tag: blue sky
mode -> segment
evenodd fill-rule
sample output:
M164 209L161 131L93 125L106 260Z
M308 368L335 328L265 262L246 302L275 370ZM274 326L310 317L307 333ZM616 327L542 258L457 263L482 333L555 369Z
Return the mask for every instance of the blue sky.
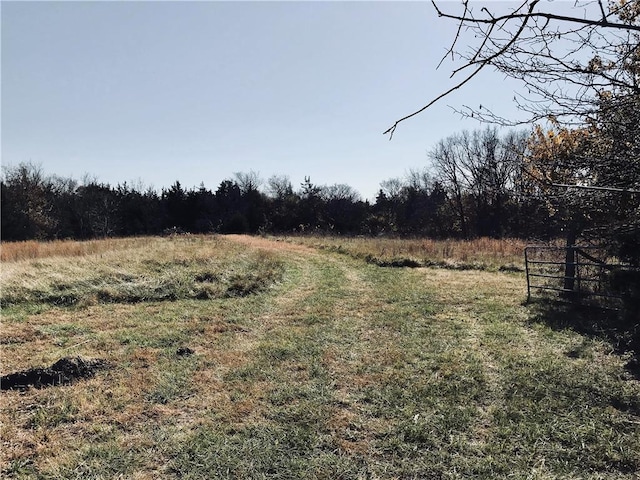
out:
M308 175L315 184L348 183L366 198L374 198L380 182L427 165L426 152L440 139L464 129L484 128L481 124L453 113L451 106L484 104L508 115L514 112L513 91L518 86L491 72L419 116L400 125L392 141L382 134L393 122L453 85L450 75L453 63L435 69L454 36L456 24L438 18L429 2L7 2L2 1L2 165L33 162L49 173L81 179L87 173L109 184L137 181L159 189L180 181L185 188L203 185L213 190L236 172L256 171L265 179L274 174L288 175L296 188Z

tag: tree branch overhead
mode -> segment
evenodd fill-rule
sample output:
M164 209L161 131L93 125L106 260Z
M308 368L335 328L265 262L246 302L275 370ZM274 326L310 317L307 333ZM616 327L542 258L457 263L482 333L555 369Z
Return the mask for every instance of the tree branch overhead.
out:
M592 119L594 110L598 110L602 94L640 94L640 0L616 0L604 5L602 0L578 2L574 3L569 14L552 10L555 4L538 0L525 0L509 11L500 11L500 5L484 5L476 17L469 0L461 1L459 13L445 11L436 1L432 0L432 5L440 18L457 22L456 34L437 68L441 67L446 60L462 59L462 64L452 68L451 79L464 70L472 68L472 72L415 111L402 117L384 132L391 139L399 124L423 112L439 101L467 84L482 70L489 67L521 83L522 89L517 107L528 116L526 121L513 121L487 109L456 109L457 113L484 121L506 125L532 123L553 117L557 121L576 124ZM469 33L469 52L459 47Z

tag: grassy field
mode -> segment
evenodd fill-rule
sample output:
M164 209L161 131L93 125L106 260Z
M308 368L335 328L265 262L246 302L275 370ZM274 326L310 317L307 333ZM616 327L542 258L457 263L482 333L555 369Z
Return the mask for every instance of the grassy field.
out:
M379 248L364 240L352 240L348 246L242 236L187 236L113 241L109 247L44 249L38 254L8 256L2 265L2 374L49 365L66 355L105 360L109 367L71 385L1 391L0 469L2 478L153 479L265 478L358 479L535 478L636 479L640 470L640 382L622 369L625 361L606 340L545 322L538 309L524 305L525 284L522 272L498 271L500 265L515 265L516 254L477 269L383 267ZM450 257L450 262L473 264L475 259ZM399 242L391 257L407 257ZM2 245L10 253L25 245Z

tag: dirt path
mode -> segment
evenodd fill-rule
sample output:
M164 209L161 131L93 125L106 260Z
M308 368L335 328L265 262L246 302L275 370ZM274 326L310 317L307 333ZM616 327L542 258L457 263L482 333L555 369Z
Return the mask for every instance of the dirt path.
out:
M273 306L260 318L264 328L262 340L258 340L251 348L260 350L260 342L283 336L297 335L299 342L304 343L306 338L315 337L318 349L315 360L319 363L330 386L330 399L327 403L325 428L332 432L335 441L344 453L364 455L371 452L374 429L361 427L368 423L370 428L375 422L370 419L358 403L362 395L360 388L369 386L375 379L359 372L363 364L371 360L371 352L379 350L379 341L387 336L374 327L373 317L387 308L376 287L366 275L367 268L376 269L359 261L294 243L240 235L232 235L225 237L248 247L286 255L288 260L297 263L298 275L274 301ZM307 368L299 364L296 368Z
M244 235L227 235L228 239L254 249L262 250L286 256L288 261L295 262L299 270L299 279L290 285L284 294L277 297L273 311L277 312L277 316L286 318L297 312L313 313L317 306L308 300L314 295L323 295L330 300L337 295L341 301L332 301L332 311L339 316L348 314L360 317L377 303L374 288L363 275L361 262L317 250L311 247L284 241ZM341 284L340 290L336 292L335 285L329 284L333 281ZM322 270L327 270L323 276Z

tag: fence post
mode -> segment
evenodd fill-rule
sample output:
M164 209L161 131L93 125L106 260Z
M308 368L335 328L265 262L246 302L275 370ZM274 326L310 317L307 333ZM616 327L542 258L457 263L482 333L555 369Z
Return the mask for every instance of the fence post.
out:
M528 252L528 248L530 247L525 247L524 251L525 261L526 280L527 282L527 303L530 302L530 282L529 273Z
M564 278L564 282L563 289L568 293L574 291L575 283L575 267L576 269L575 261L576 257L575 250L575 246L567 246L566 250Z
M575 244L576 236L574 228L570 228L567 234L565 264L564 283L563 287L567 294L574 291L575 282L576 252L575 254L576 249Z

